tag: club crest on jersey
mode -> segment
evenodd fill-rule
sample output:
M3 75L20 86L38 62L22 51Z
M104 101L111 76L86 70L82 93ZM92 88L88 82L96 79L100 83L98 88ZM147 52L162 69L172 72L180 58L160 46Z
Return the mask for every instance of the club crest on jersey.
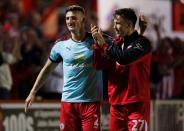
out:
M81 54L77 55L73 58L78 61L82 61L86 59L85 58L84 54Z

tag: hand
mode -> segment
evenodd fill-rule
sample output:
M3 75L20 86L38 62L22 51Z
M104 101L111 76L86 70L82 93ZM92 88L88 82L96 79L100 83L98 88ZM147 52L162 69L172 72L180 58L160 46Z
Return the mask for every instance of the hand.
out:
M25 102L25 112L26 114L29 107L32 103L34 101L35 95L37 93L31 92L30 93L26 99Z
M96 25L92 25L91 23L91 32L94 39L101 48L102 46L105 42L105 41L100 30L99 29Z
M143 35L146 29L148 24L148 20L147 19L144 15L140 15L139 18L139 24L140 30L140 34Z

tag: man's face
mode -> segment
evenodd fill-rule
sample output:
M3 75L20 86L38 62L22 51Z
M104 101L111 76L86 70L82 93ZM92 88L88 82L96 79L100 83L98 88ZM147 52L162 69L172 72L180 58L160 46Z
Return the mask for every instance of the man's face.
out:
M117 37L122 36L126 36L130 28L130 25L128 20L119 15L115 15L113 21L114 27L116 34Z
M83 27L84 23L84 14L78 11L68 11L66 14L66 24L69 31L72 32L80 31Z

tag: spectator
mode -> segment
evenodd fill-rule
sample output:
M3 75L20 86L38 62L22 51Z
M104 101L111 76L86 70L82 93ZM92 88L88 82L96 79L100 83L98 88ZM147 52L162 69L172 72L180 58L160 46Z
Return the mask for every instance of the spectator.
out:
M5 50L5 45L8 43L4 43L7 41L3 39L12 39L9 35L9 33L8 32L4 32L3 31L4 35L3 35L1 31L0 33L0 75L1 73L0 78L0 99L9 99L11 98L11 94L10 94L12 87L13 81L12 83L12 78L11 71L9 65L16 62L18 58L15 57L17 53L16 47L17 49L17 44L12 42L11 44L15 45L13 47L13 52L9 52ZM5 35L6 35L6 37L4 36Z

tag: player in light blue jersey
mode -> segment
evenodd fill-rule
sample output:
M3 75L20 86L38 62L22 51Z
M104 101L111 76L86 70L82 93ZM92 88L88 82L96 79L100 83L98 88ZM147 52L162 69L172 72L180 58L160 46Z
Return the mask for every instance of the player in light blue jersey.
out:
M102 89L102 72L95 69L94 64L93 49L93 45L94 41L92 36L90 33L86 33L84 28L85 18L85 12L83 8L77 5L71 5L66 10L66 23L67 27L72 36L67 39L58 40L55 44L51 51L50 56L46 63L39 74L33 87L30 93L25 102L25 112L27 112L28 107L33 101L36 93L39 89L45 80L48 76L58 64L62 61L63 63L63 68L64 80L61 104L60 131L100 131L100 102L103 96Z
M93 65L93 40L90 34L86 33L85 39L81 41L76 41L71 38L64 40L58 41L51 50L50 59L52 62L57 63L63 61L63 65L64 81L62 96L62 101L69 102L91 102L98 101L100 100L102 96L102 92L100 86L97 82L99 79L97 74L101 74L101 71L96 71Z

